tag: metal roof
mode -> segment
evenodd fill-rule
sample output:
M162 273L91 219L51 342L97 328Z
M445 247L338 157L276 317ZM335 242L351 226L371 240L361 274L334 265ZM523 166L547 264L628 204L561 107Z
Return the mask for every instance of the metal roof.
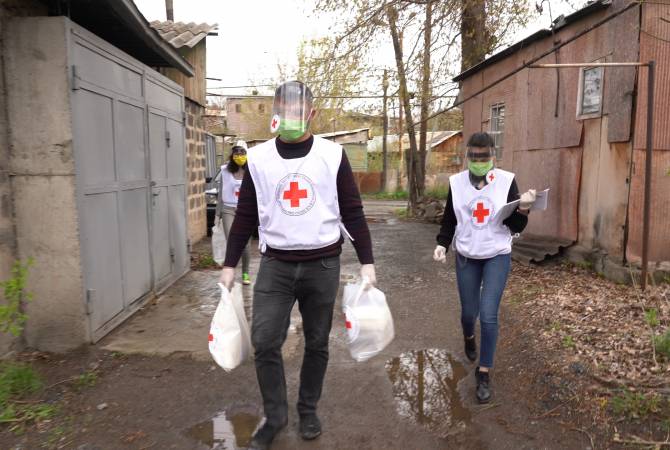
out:
M194 69L179 53L176 49L167 42L152 28L136 6L133 0L68 0L66 7L54 0L41 0L49 6L50 15L66 15L73 21L145 64L154 67L173 67L190 77L194 75Z
M161 37L168 42L175 48L180 48L185 46L191 48L209 35L218 36L216 32L218 28L217 24L210 25L205 23L197 24L193 22L188 23L168 21L156 21L150 23L151 27L158 31Z
M551 29L542 29L534 33L522 40L491 56L480 63L466 70L453 78L453 82L458 82L511 55L535 42L552 35L557 31L588 16L593 13L597 12L610 7L613 0L593 0L584 7L567 16L562 15L555 19Z

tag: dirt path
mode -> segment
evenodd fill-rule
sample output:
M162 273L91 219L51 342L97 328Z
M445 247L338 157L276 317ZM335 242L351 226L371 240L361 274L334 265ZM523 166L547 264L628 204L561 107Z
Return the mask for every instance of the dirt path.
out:
M299 316L295 315L284 353L291 412L288 428L277 438L275 449L439 449L443 448L490 449L577 449L590 447L589 437L570 425L571 418L540 415L552 406L552 390L536 384L543 365L516 331L520 325L504 311L493 383L495 395L492 405L483 408L474 403L474 365L464 362L453 263L438 266L430 259L438 226L398 221L389 212L398 207L393 201L387 205L375 204L369 206L379 285L386 295L395 319L396 338L382 354L365 363L355 363L348 354L339 300L331 338L331 358L320 410L325 433L316 441L307 443L299 440L295 408L302 344ZM65 355L33 355L34 364L49 385L89 371L96 374L94 384L82 387L68 382L53 387L40 396L61 406L57 418L17 437L5 428L0 435L0 448L32 449L41 447L85 449L230 449L243 446L262 414L252 361L227 374L213 365L205 353L209 316L216 301L216 271L197 271L183 278L154 305L146 308L98 345ZM348 244L342 257L342 282L354 277L359 267L352 248Z

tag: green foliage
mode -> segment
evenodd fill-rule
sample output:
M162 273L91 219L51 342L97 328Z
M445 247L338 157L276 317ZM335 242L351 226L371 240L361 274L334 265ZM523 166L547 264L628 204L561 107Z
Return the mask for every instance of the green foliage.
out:
M640 392L635 392L627 390L621 394L614 397L609 401L615 414L625 416L630 419L642 419L652 414L658 413L661 409L662 397L656 393L644 394Z
M394 211L394 213L395 215L401 218L406 218L407 216L407 209L405 208L399 208Z
M449 185L445 185L447 186L438 186L432 189L425 192L425 197L437 199L446 200L449 192Z
M572 337L573 336L567 335L563 337L562 343L564 348L573 348L575 347L575 343Z
M92 387L97 383L98 377L96 371L86 371L78 376L75 380L75 386L79 388Z
M32 293L25 292L28 273L28 269L34 264L33 258L29 258L24 265L20 260L15 262L11 270L11 277L7 280L0 283L0 289L3 290L6 303L0 306L0 331L6 333L8 332L15 336L20 336L28 316L21 312L21 302L32 300Z
M381 192L373 194L362 194L362 198L366 199L383 200L406 200L408 197L408 192L399 190L401 191L387 192Z
M41 421L49 419L57 413L57 407L51 404L43 403L31 403L25 404L16 401L39 390L42 386L42 382L39 376L32 367L24 364L10 363L4 363L0 369L0 423L12 423L10 430L16 433L23 432L25 423L32 421Z
M0 409L12 397L18 398L34 392L41 388L42 383L38 375L32 367L23 364L5 363L0 368Z
M659 325L658 313L656 309L652 308L645 311L645 320L648 325L653 328Z
M656 353L664 356L665 358L670 359L670 328L662 335L658 336L654 336L654 345Z

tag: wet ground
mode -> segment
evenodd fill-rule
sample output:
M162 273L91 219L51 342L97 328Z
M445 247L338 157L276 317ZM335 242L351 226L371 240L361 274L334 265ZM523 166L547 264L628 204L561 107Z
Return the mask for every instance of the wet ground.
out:
M294 309L289 336L283 350L290 407L289 426L276 438L274 449L440 449L444 448L489 449L589 449L589 439L551 416L536 419L537 411L547 410L546 399L537 397L536 380L542 365L527 345L513 338L514 321L503 313L496 370L493 375L494 399L488 407L474 404L474 365L464 359L453 261L444 266L431 261L438 226L397 220L391 212L404 204L396 202L370 202L365 204L374 244L379 289L385 292L395 321L395 340L379 355L361 364L352 360L346 348L346 331L339 298L331 335L331 358L319 411L324 433L317 441L303 442L297 432L296 402L303 341L299 313ZM50 395L60 399L62 411L56 422L65 431L53 448L98 449L128 448L141 449L243 449L263 416L252 360L228 374L214 365L206 350L209 321L218 301L217 271L190 272L163 295L97 345L63 357L45 356L34 363L49 381L55 383L77 371L94 370L98 374L97 383L85 389L72 389L66 384L56 387ZM36 448L51 437L55 424L18 438L5 431L0 436L0 448ZM360 269L352 247L347 244L342 257L342 283L353 280ZM258 258L254 256L251 274L257 273ZM245 288L246 298L250 301L251 288Z

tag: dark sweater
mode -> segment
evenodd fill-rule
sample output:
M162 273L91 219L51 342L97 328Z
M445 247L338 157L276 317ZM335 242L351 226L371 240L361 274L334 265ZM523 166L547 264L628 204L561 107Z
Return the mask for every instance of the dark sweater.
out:
M451 190L449 190L440 232L437 236L437 242L448 249L454 236L457 224L457 220L454 209ZM503 222L510 230L512 234L521 233L525 228L528 222L528 216L516 210L506 219ZM513 178L508 194L507 203L516 200L520 197L516 182Z
M342 222L354 240L353 244L361 264L374 264L371 238L365 217L362 203L350 164L343 149L342 158L336 179L338 200ZM240 259L242 252L252 233L259 223L257 201L255 186L249 170L247 170L242 181L236 213L228 238L224 266L235 267ZM345 239L341 238L337 243L319 249L307 250L285 250L275 249L268 246L264 254L287 262L299 262L334 256L341 254L341 246ZM312 135L308 140L300 143L291 144L283 142L279 139L275 139L279 155L284 159L290 159L301 158L307 155L311 149L314 139Z

